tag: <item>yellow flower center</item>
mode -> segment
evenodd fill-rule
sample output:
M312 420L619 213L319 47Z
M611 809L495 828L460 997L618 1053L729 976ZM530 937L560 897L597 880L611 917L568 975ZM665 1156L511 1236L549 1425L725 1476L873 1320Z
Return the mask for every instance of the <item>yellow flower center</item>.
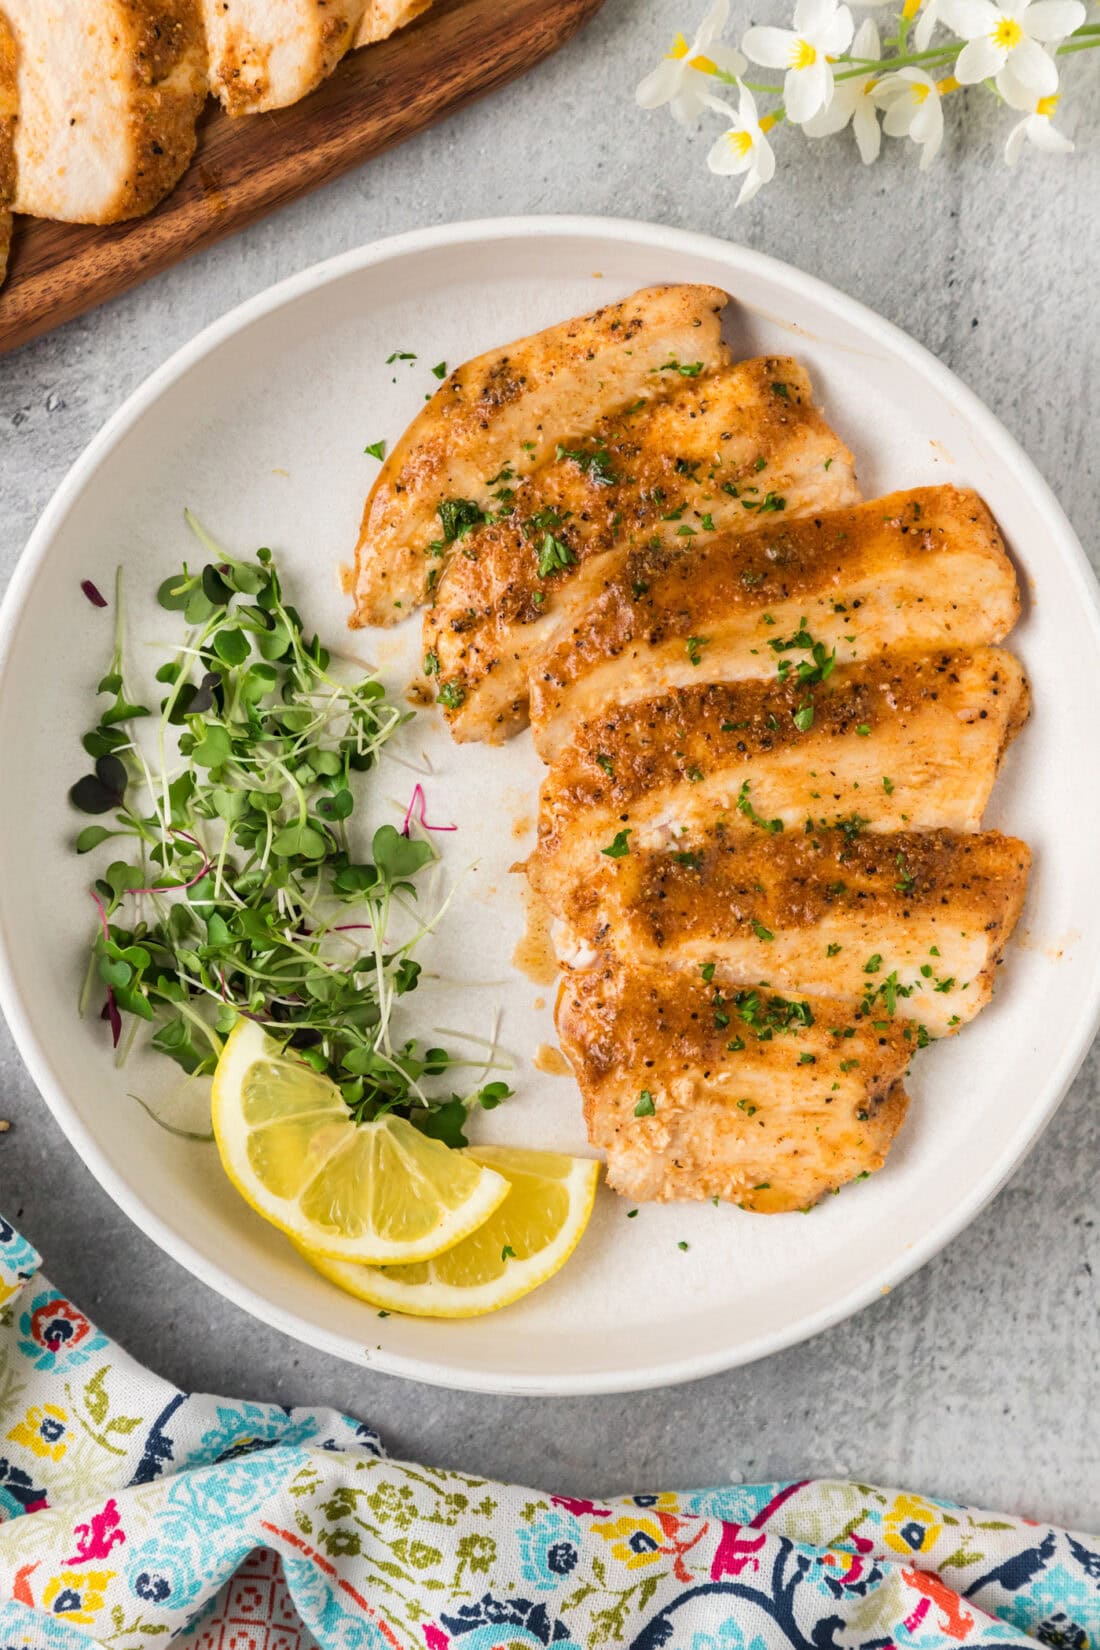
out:
M686 57L689 50L689 45L682 32L678 32L672 45L666 55L670 59L677 60Z
M1036 114L1049 118L1053 115L1058 103L1060 94L1055 93L1039 99L1036 106Z
M1017 46L1024 37L1021 25L1013 18L1002 16L998 21L992 33L992 38L995 44L1007 50L1011 50Z
M916 15L920 8L921 0L906 0L903 9L903 16L905 20L910 21Z
M959 82L953 75L949 75L936 83L936 89L941 96L945 96L959 88Z
M911 94L914 101L918 104L922 104L928 98L930 91L930 87L922 82L913 82L911 88Z
M799 38L792 49L790 61L790 67L796 70L803 70L813 65L817 59L817 50L807 39Z
M759 122L760 130L765 133L771 130L777 123L777 115L769 113L763 116Z
M731 130L726 133L726 140L729 146L736 156L740 159L749 153L752 147L752 139L748 132L741 130Z
M702 54L698 54L690 60L689 67L702 73L712 75L716 73L716 65L712 59Z

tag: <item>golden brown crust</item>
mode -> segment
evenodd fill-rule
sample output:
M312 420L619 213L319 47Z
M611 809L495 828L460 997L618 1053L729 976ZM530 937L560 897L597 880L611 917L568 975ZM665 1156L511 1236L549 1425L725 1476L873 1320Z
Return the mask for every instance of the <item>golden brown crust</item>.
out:
M720 339L720 316L729 296L716 288L680 285L647 288L626 299L468 361L446 379L422 413L412 422L383 466L366 501L356 553L354 626L393 623L425 599L432 562L427 555L430 542L440 537L436 509L442 499L461 498L487 504L491 496L490 481L507 462L520 475L551 458L558 442L589 430L604 411L667 392L675 373L661 373L658 367L672 356L699 361L703 373L725 363L729 355ZM679 355L690 344L692 357Z
M134 157L133 171L121 188L114 213L98 221L120 221L147 213L171 190L187 168L196 145L196 122L206 96L205 69L205 41L198 0L122 0L132 44L130 64L135 90L130 128Z
M589 969L565 975L559 996L556 1029L583 1094L590 1139L607 1152L609 1185L636 1199L724 1198L763 1214L806 1208L847 1181L880 1168L906 1109L900 1080L917 1042L913 1027L860 1015L852 1003L804 996L785 998L762 987L733 991L684 973L621 966L606 956Z

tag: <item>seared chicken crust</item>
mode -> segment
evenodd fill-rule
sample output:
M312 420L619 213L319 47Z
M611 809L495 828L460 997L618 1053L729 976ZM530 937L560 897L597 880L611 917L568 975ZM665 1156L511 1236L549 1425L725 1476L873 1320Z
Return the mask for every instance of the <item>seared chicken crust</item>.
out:
M495 480L506 465L520 475L551 459L558 445L590 430L599 417L638 400L666 395L685 364L707 373L726 363L729 354L720 337L721 313L729 299L724 292L707 286L674 285L646 288L627 299L473 359L451 374L406 431L384 464L367 499L355 554L353 626L394 624L427 598L433 561L428 548L442 537L437 507L449 499L489 506Z
M765 1213L804 1209L853 1178L880 1168L908 1106L901 1079L917 1040L912 1024L860 1016L851 1003L828 998L785 997L766 988L729 989L675 969L660 972L602 957L589 969L565 974L557 1006L557 1033L581 1087L590 1139L607 1153L607 1181L618 1192L637 1200L722 1198Z
M16 54L14 37L4 17L0 11L0 285L2 285L6 271L12 227L12 203L15 192L15 130L18 107Z
M209 59L209 87L231 116L267 111L292 104L312 91L332 70L353 43L364 16L366 0L201 0Z
M664 401L637 404L597 425L518 486L510 486L499 518L469 533L445 566L424 624L425 653L434 657L453 736L497 741L517 731L526 721L529 671L552 626L582 625L609 551L620 564L625 547L646 545L667 559L702 533L728 545L727 534L752 535L769 544L787 518L849 504L858 498L851 453L823 420L804 369L791 358L770 355L682 381Z
M552 910L564 910L570 887L590 876L608 854L662 846L724 818L730 830L763 830L773 838L783 829L845 825L876 831L944 828L966 832L977 828L1004 751L1026 718L1029 691L1015 657L997 647L875 659L838 669L813 692L813 724L803 732L794 720L807 700L803 686L789 680L706 684L635 702L584 725L551 765L540 792L537 847L527 862L527 874Z
M947 486L922 488L791 520L784 514L756 521L751 536L723 533L653 546L621 548L592 570L571 622L559 624L531 666L531 723L537 749L546 761L565 740L573 723L597 715L603 703L621 704L699 680L768 677L786 660L792 666L804 653L785 639L806 632L844 663L892 650L999 642L1019 617L1019 595L1015 574L992 516L977 494Z
M625 965L711 970L720 983L754 984L765 976L776 991L842 996L920 1023L931 1037L947 1035L974 1017L990 998L996 966L1023 904L1030 858L1026 844L995 832L969 834L940 830L867 833L847 825L777 833L716 824L657 849L641 850L602 865L594 875L565 889L565 906L556 913L569 925L559 945L566 963L582 948L613 950Z

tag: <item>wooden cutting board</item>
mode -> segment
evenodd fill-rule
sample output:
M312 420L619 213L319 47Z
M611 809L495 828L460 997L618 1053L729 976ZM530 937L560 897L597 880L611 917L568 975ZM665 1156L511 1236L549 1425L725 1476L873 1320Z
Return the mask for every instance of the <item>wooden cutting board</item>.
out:
M0 351L7 351L93 307L428 126L521 73L558 48L598 10L603 0L437 0L430 11L391 39L349 54L319 90L289 109L231 120L211 101L200 121L197 152L184 178L154 212L133 222L106 227L68 225L17 217L7 283L0 291ZM460 201L460 176L456 167L455 202Z

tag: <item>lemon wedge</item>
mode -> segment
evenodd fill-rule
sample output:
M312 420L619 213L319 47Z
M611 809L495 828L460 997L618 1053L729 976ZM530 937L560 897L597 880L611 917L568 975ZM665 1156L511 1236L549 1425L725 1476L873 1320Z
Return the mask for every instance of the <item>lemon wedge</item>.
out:
M492 1167L424 1135L407 1120L391 1115L357 1126L335 1084L300 1061L285 1057L257 1023L241 1018L227 1040L213 1077L211 1122L226 1175L253 1209L304 1248L344 1262L383 1264L423 1262L467 1238L509 1196L509 1181Z
M362 1266L334 1260L303 1248L304 1257L322 1274L345 1291L385 1310L417 1316L448 1318L470 1317L492 1312L521 1298L560 1270L576 1246L590 1219L599 1177L599 1161L540 1151L485 1146L465 1149L460 1155L487 1172L495 1172L509 1184L508 1196L476 1230L448 1250L417 1265Z

